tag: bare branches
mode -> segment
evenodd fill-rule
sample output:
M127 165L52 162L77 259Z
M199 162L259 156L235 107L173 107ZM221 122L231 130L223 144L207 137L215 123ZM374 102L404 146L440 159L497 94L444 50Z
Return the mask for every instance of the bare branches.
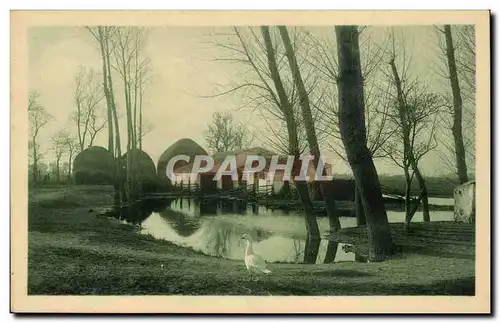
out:
M97 76L93 69L86 69L81 66L79 71L75 78L74 103L75 101L76 110L72 115L72 119L75 123L77 127L77 133L80 149L80 151L91 145L92 145L94 139L101 130L102 130L108 121L104 117L104 121L98 121L100 120L104 112L100 104L104 98L104 93L102 85L98 80ZM89 142L86 140L90 138Z
M449 169L458 174L461 183L468 180L467 168L468 156L474 156L473 144L475 120L475 33L474 26L468 25L445 25L435 28L437 36L438 61L436 65L443 80L447 90L443 97L448 103L440 118L446 126L449 133L442 136L440 142L447 151L455 156L456 161L449 161L449 157L444 158ZM454 146L450 145L445 141L454 141Z
M294 124L297 140L296 146L298 151L306 149L305 133L301 119L296 117L300 114L298 103L299 96L287 63L279 34L273 30L269 29L269 38L267 44L256 28L252 27L245 28L233 27L230 33L218 34L214 35L210 43L217 48L223 49L227 53L227 57L216 57L214 61L238 63L238 78L230 82L223 88L217 89L215 94L202 96L206 98L211 98L235 94L239 94L244 99L241 107L260 114L266 122L269 137L263 129L259 129L259 136L261 140L279 150L288 152L290 147L286 124L287 118L292 117L297 120ZM317 83L314 73L308 72L304 74L304 81L311 84ZM292 46L298 46L296 40ZM303 59L299 64L302 68ZM270 67L269 62L274 62ZM307 89L312 91L312 86Z
M150 122L142 120L141 123L140 131L139 131L137 139L137 146L139 146L139 149L143 149L141 148L142 140L143 138L155 129L155 125Z
M431 92L415 77L411 77L408 72L408 68L411 58L407 58L404 44L398 43L397 46L394 31L391 35L392 47L388 54L390 72L386 72L386 81L390 84L390 88L394 93L392 101L392 109L387 112L392 128L401 136L394 136L392 141L387 144L386 152L395 164L403 169L406 181L405 205L406 213L406 224L408 226L417 208L411 208L411 188L413 177L417 179L420 189L420 197L417 203L423 202L423 215L424 221L430 221L426 183L420 170L419 163L422 157L438 146L435 135L439 111L444 105L439 96Z
M205 133L205 138L207 142L207 146L214 152L219 152L232 151L237 149L241 149L249 145L251 140L246 129L243 125L235 123L231 114L227 112L228 113L215 112L213 115L213 119L212 123L208 125L208 129Z
M40 146L37 141L38 135L41 129L53 118L46 110L40 102L40 97L38 93L34 92L30 92L28 99L28 111L29 127L30 137L28 145L29 147L30 155L33 166L33 179L34 183L37 183L39 179L38 164L40 159L42 155L40 151Z
M36 92L30 92L28 100L28 109L29 123L30 135L33 140L36 138L41 128L45 126L49 121L53 119L53 118L46 110L39 101L39 94Z

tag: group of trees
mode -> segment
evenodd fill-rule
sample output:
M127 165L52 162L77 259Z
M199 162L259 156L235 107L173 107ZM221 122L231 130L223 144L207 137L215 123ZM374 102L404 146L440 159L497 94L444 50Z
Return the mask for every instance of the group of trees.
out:
M48 113L39 100L39 93L31 92L28 98L28 108L29 130L30 135L28 144L30 164L31 166L31 173L32 181L36 183L36 182L40 181L40 175L39 164L43 156L43 152L41 150L39 140L39 135L41 130L53 117Z
M106 105L106 112L108 128L108 149L116 159L116 168L114 184L115 196L115 204L119 205L128 201L135 200L139 192L137 170L136 150L142 148L142 139L146 132L143 126L143 97L148 80L149 60L144 54L143 50L147 33L144 28L132 27L97 26L87 28L97 45L100 53L102 70L101 76L102 80L102 90ZM122 91L126 125L126 148L127 152L125 160L122 160L122 140L120 131L119 114L117 104L118 92L115 87L119 87Z
M469 26L434 26L439 42L442 74L429 70L447 82L447 91L441 92L429 87L412 70L411 50L406 47L404 34L388 27L384 37L375 39L370 27L338 26L323 34L302 28L260 26L244 28L234 27L231 32L214 37L214 45L228 53L228 57L220 57L221 62L238 64L241 71L230 89L215 96L242 91L247 106L261 114L268 126L269 136L264 139L280 152L295 156L297 162L304 151L314 156L313 162L316 167L322 150L329 149L350 166L356 182L356 210L358 225L366 224L370 247L370 259L382 260L396 249L392 240L374 158L385 158L402 169L406 183L406 221L408 225L420 204L423 208L424 221L430 221L427 189L420 162L431 151L439 145L446 146L455 158L449 162L461 183L468 181L467 168L474 156L473 139L465 136L474 124L475 62L474 29ZM139 191L134 155L128 152L123 159L122 148L129 152L142 148L142 138L150 129L143 120L143 100L149 73L149 62L143 50L147 32L144 28L100 26L85 28L100 52L101 72L82 68L75 77L74 108L71 118L74 128L63 128L52 137L56 178L70 176L72 157L92 144L99 133L107 127L108 149L117 160L114 186L116 204L135 199ZM205 134L209 149L215 152L240 149L249 146L252 139L246 127L235 122L230 113L216 113ZM327 193L326 182L310 186L306 181L296 181L294 185L303 205L309 245L317 245L320 235L311 200L311 188L318 191L325 204L331 231L340 230L340 225L334 199ZM28 105L30 128L29 148L34 182L40 181L38 168L42 155L39 140L40 130L53 119L44 108L37 94L30 93ZM421 192L416 199L410 195L414 179ZM68 165L68 173L60 174L61 160ZM125 125L125 137L119 124L123 114ZM306 261L313 262L314 255L306 253Z
M120 203L134 198L137 192L134 164L134 154L127 154L126 160L122 161L122 149L120 129L120 122L124 114L126 126L126 150L142 149L142 138L152 130L152 126L146 122L143 116L144 97L147 84L150 80L149 59L144 55L143 50L147 34L146 29L135 27L89 27L85 29L97 46L101 59L101 71L81 66L74 79L73 108L70 116L69 125L62 128L53 135L51 141L51 150L55 160L54 181L59 182L71 179L73 158L80 152L93 145L97 135L107 128L108 142L108 149L117 160L115 188L115 202ZM47 111L41 102L40 96L33 91L29 96L28 108L30 124L30 138L29 145L32 180L35 184L41 181L38 166L43 155L38 138L41 129L55 119ZM60 170L62 162L66 166L63 175ZM117 102L123 105L123 109L119 109ZM120 95L123 99L117 99Z
M213 119L205 132L205 139L209 150L215 153L220 152L232 151L249 147L252 143L253 137L245 126L236 122L230 112L215 112L213 115Z
M435 27L446 41L446 49L442 56L448 72L444 77L449 80L452 102L447 95L427 86L411 69L411 54L405 44L404 34L397 35L393 28L388 28L383 41L373 39L369 27L338 26L326 35L315 34L304 28L271 27L245 28L234 27L231 33L215 38L214 45L229 54L220 61L238 63L242 71L229 90L215 95L242 92L246 100L245 105L261 113L269 126L269 142L279 151L298 157L305 151L314 156L314 163L318 162L321 148L329 148L350 165L356 182L356 203L358 224L366 224L370 247L370 259L383 259L395 251L390 231L374 158L386 158L402 169L406 179L406 224L409 224L418 207L422 205L425 222L430 220L427 189L420 163L423 157L439 145L437 131L448 133L453 138L455 161L453 167L461 183L467 181L466 148L462 128L462 81L472 90L475 72L474 57L473 29L451 26ZM305 220L310 242L314 243L319 237L319 230L312 208L309 187L305 182L295 182L295 187L304 207ZM340 230L340 223L335 210L335 202L327 193L322 182L318 187L325 202L331 231ZM442 117L451 116L453 121L449 130L439 127ZM415 179L421 192L417 198L411 198L411 188ZM467 65L468 74L460 78L456 68L462 64ZM460 38L466 53L455 56L455 52L463 52L450 35Z

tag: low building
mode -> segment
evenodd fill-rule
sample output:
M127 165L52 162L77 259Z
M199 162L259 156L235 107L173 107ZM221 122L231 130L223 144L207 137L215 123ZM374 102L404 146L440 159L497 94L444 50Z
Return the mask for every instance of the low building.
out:
M454 222L475 223L475 189L476 185L475 181L471 181L464 183L454 189Z

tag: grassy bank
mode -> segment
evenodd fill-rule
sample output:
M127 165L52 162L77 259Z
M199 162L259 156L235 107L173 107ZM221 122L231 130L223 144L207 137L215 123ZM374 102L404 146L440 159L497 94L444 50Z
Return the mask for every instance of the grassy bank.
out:
M61 294L80 295L84 294L123 295L166 294L211 295L378 295L474 294L474 257L444 257L410 250L398 258L379 263L341 263L318 265L269 264L273 274L258 282L249 282L243 262L209 257L195 251L139 234L135 227L119 223L115 220L96 216L96 212L89 212L109 205L112 200L111 187L82 187L67 186L35 189L30 192L29 203L29 219L28 294Z

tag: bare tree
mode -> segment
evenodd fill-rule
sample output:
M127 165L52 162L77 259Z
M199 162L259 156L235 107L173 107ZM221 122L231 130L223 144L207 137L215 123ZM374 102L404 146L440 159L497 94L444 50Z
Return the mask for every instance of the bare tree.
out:
M285 91L277 65L275 52L269 31L269 27L262 26L261 31L265 46L269 68L277 95L275 98L277 104L286 121L289 138L289 154L294 155L296 162L299 158L299 148L296 123L292 107ZM301 181L295 181L296 188L303 205L305 213L306 227L308 234L308 241L317 241L319 238L319 228L313 210L312 204L306 183ZM304 259L306 263L315 263L317 254L311 253L312 249L308 249L305 253ZM274 91L270 90L274 95Z
M251 139L246 127L241 124L237 124L234 120L232 114L229 112L214 112L212 123L208 125L208 128L205 132L205 139L206 139L208 148L214 152L232 151L246 147L251 143Z
M63 139L64 138L63 142L66 148L68 162L67 178L68 182L71 180L72 176L71 177L72 172L73 160L75 156L75 154L78 150L78 143L77 139L73 136L71 135L69 131L65 131Z
M81 151L87 147L92 146L94 140L97 135L106 125L108 120L102 117L101 114L100 103L104 97L104 93L102 89L102 85L98 82L96 74L92 69L86 70L82 66L75 78L75 87L74 98L76 109L72 116L73 121L76 123L80 150Z
M339 100L339 127L348 160L355 178L356 186L359 191L366 216L368 240L370 245L369 258L379 262L395 252L395 246L392 239L384 203L382 199L382 193L376 168L366 143L366 132L364 118L364 90L359 45L359 34L357 26L335 26L339 61L339 80L338 84Z
M212 42L215 46L226 50L232 55L227 58L219 58L215 60L236 63L244 69L239 75L238 80L229 90L219 91L216 95L205 96L210 98L240 92L248 100L242 108L249 108L262 114L269 127L272 136L268 138L271 143L277 147L284 148L287 154L295 156L298 162L301 152L300 132L301 126L296 105L298 98L296 88L291 75L286 73L283 68L284 54L279 51L279 34L271 33L268 27L262 26L260 30L260 37L256 30L250 27L246 29L234 27L231 33L217 36L224 37L224 42ZM316 241L320 237L317 223L306 181L296 181L295 186L304 208L305 222L309 239ZM317 256L310 247L311 252L306 254L304 258L306 263L314 263Z
M137 134L142 126L137 126L138 106L141 110L144 77L148 62L148 60L142 57L141 51L144 45L146 33L145 28L133 27L118 27L113 39L114 45L113 57L115 58L113 67L118 73L123 83L124 97L127 127L127 144L126 177L127 189L126 191L128 200L135 200L139 193L138 189L137 166L135 158L135 153L130 152L137 150L137 145L141 143L142 136ZM139 111L139 118L141 123L142 113Z
M121 157L121 142L119 124L114 92L113 79L111 71L111 57L114 50L112 38L114 37L116 31L116 27L86 27L98 44L99 50L101 55L102 65L103 88L107 106L108 130L108 148L109 150L117 160L115 169L114 192L114 201L115 205L120 205L121 201L125 196L121 173L122 171L121 159L116 157ZM113 133L113 127L115 132Z
M53 150L56 158L55 166L55 170L56 182L59 183L60 181L60 162L62 157L67 151L67 147L66 142L68 134L67 135L67 130L63 129L59 131L52 137Z
M302 117L305 127L310 151L314 157L313 164L315 169L317 169L320 158L320 150L313 118L311 110L309 95L303 80L289 34L285 26L278 26L279 29L290 67L293 79L298 91L299 100L302 113ZM320 182L319 188L322 194L329 220L330 230L335 231L339 230L341 227L336 208L335 201L332 195L327 193L325 184Z
M423 208L423 218L426 222L430 220L426 183L420 170L419 163L422 157L437 146L435 134L437 126L437 117L442 105L438 95L428 92L417 78L411 78L408 72L410 61L402 44L401 66L399 70L397 64L398 55L394 33L392 32L392 49L389 53L389 71L386 77L392 89L394 104L394 109L387 114L395 131L400 136L395 136L393 141L384 148L393 162L404 170L406 185L405 203L407 228L421 201ZM420 195L412 210L411 205L411 186L414 175L419 185Z
M30 92L28 99L28 111L29 125L30 137L29 146L31 153L31 157L33 168L33 182L38 183L40 179L39 174L38 164L40 160L42 155L40 151L40 147L37 141L40 130L52 119L52 117L41 104L39 101L39 94L35 92Z
M240 73L223 88L216 87L215 94L201 97L211 98L239 93L243 101L243 105L237 109L244 109L253 113L258 113L266 123L266 127L260 127L254 131L259 133L259 138L264 142L266 146L280 153L287 154L289 149L287 128L285 119L275 102L276 92L272 96L264 82L271 84L272 80L267 61L265 47L257 28L249 27L247 28L233 28L231 32L212 35L210 44L226 52L228 56L222 57L216 57L212 60L219 62L235 64ZM300 151L304 152L307 147L305 128L300 116L297 91L287 64L285 55L279 40L279 34L271 31L270 35L274 44L278 71L282 80L283 88L292 107L296 123ZM314 73L310 73L303 78L309 78ZM252 128L248 128L249 134L254 132Z
M316 35L308 32L307 45L311 50L307 56L307 63L320 77L322 86L318 87L321 91L313 108L320 112L321 118L315 123L319 133L324 133L328 136L327 145L344 163L348 164L339 130L338 117L338 93L337 89L339 77L338 73L339 67L335 41L335 37ZM387 157L382 148L394 132L386 127L387 121L386 113L390 101L386 90L380 88L379 81L379 76L383 58L383 54L387 43L380 44L373 41L370 28L364 27L363 32L359 33L359 38L360 47L364 49L360 54L362 67L364 86L364 110L367 145L373 159ZM366 220L359 192L356 188L355 193L356 217L358 225L366 225Z
M154 125L150 122L143 120L141 112L140 117L139 128L137 134L137 139L136 137L137 142L136 145L138 149L142 150L142 141L144 137L152 131L154 130Z
M135 109L134 122L137 135L137 145L142 151L142 140L144 136L154 129L151 123L145 122L144 117L143 119L144 100L143 100L147 85L150 83L151 79L150 75L150 70L149 66L150 62L148 58L144 58L140 64L138 60L138 55L136 55L136 67L135 71L136 71L134 83L134 93ZM139 120L137 125L137 112L139 115Z
M469 120L472 120L472 129L474 129L475 85L475 35L473 26L454 26L446 25L443 27L436 27L439 33L439 37L443 37L445 41L438 44L442 54L442 59L446 66L446 70L443 68L442 76L449 80L451 92L451 100L453 104L449 114L452 121L450 126L448 117L445 113L443 120L451 130L452 139L454 144L451 148L444 142L446 148L455 155L455 160L451 163L456 172L460 183L468 182L467 159L467 155L466 146L472 147L468 149L469 154L474 154L473 143L471 145L464 140L464 134L467 129L464 129L464 112L469 114ZM467 111L464 107L464 93L466 99L472 108ZM445 137L443 141L449 138Z

